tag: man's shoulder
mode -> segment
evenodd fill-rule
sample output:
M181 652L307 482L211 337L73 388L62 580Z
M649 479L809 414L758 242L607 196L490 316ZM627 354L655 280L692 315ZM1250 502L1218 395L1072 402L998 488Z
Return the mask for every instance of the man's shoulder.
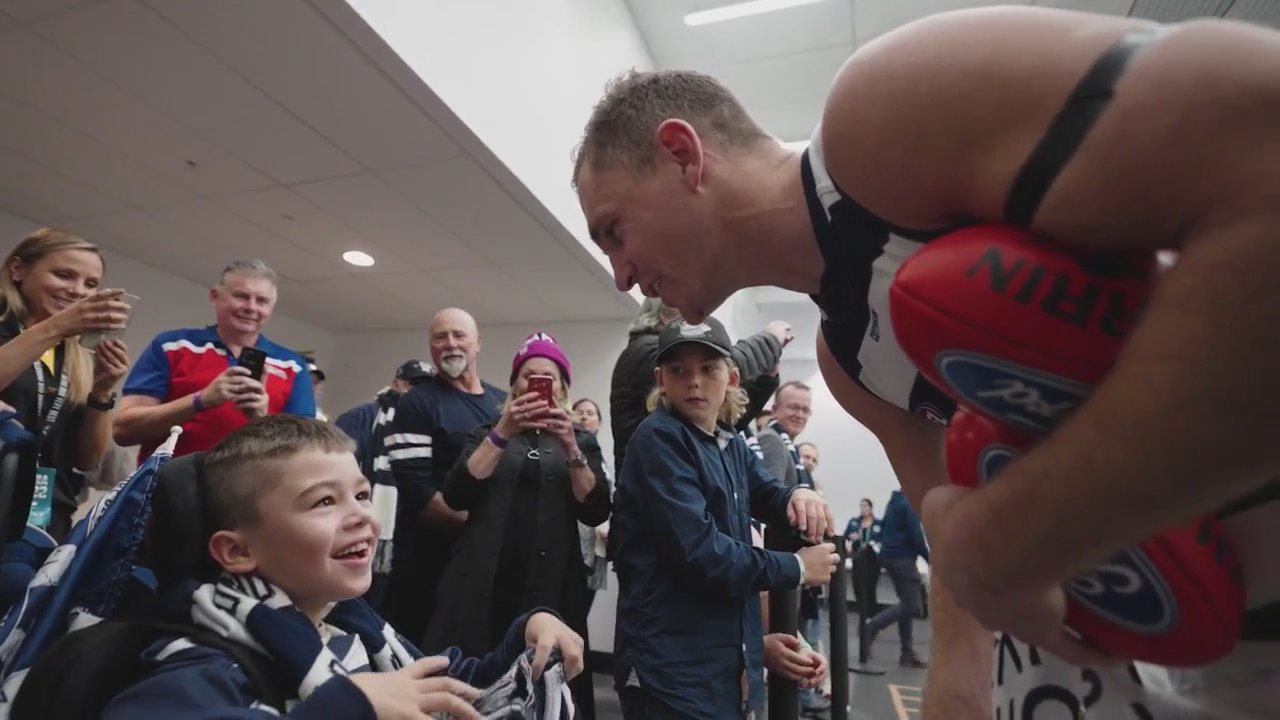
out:
M216 334L206 327L190 327L186 328L178 328L160 332L153 338L152 343L159 346L166 351L175 351L183 348L195 351L202 351L216 340Z
M482 380L481 383L485 394L493 396L498 399L499 402L505 402L508 392L505 390Z
M260 336L257 347L267 353L269 359L276 361L274 364L286 366L295 372L301 373L306 370L308 362L302 354L287 347L271 340L265 336Z

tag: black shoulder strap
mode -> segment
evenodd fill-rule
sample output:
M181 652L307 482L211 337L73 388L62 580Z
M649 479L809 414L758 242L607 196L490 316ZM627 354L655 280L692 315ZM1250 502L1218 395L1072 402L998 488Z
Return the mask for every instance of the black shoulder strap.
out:
M1029 225L1049 188L1075 152L1113 97L1115 84L1123 74L1130 62L1157 34L1155 28L1129 33L1107 49L1090 69L1074 90L1022 167L1009 193L1004 210L1004 222L1018 226Z
M14 701L10 715L11 720L41 720L48 718L75 720L98 718L112 699L144 678L151 668L141 657L145 650L163 637L186 637L199 644L224 652L239 664L259 699L284 714L286 697L272 664L267 656L202 628L150 619L104 622L69 633L58 640L28 672Z

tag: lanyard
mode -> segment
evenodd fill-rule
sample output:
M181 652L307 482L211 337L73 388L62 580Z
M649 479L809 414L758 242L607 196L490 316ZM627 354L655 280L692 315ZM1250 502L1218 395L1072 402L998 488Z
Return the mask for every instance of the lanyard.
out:
M42 442L57 420L64 406L68 393L68 370L65 366L59 376L59 384L56 396L47 411L43 408L46 392L44 375L46 368L41 360L37 359L33 364L36 377L36 404L39 427L39 435Z

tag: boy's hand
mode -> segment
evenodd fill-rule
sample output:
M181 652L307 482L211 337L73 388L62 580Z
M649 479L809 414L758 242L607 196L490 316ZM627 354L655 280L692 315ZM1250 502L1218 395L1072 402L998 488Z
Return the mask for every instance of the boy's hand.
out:
M801 487L793 491L787 507L788 521L805 535L806 539L812 543L821 542L830 528L834 527L834 518L827 502L813 490Z
M825 680L828 670L827 658L814 651L796 636L779 633L764 636L764 665L771 672L777 673L797 683L804 689L817 688Z
M480 691L456 679L445 677L432 677L448 668L448 659L441 657L427 657L395 672L364 672L351 675L349 679L366 696L379 720L425 720L432 713L446 713L453 717L480 720L481 716L470 704L480 697Z
M803 584L807 586L818 586L825 585L829 582L839 560L839 556L835 551L835 546L831 543L823 543L801 549L795 554L801 560L804 570Z
M533 615L527 620L525 628L525 639L527 644L535 648L535 653L531 667L534 680L538 679L545 668L553 648L559 648L566 679L572 679L582 672L584 665L584 643L583 638L550 613L540 612Z

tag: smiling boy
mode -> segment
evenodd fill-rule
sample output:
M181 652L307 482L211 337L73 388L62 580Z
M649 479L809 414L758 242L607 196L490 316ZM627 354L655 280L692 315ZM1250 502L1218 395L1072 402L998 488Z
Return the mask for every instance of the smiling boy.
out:
M457 717L479 718L471 703L480 693L470 684L484 686L498 679L531 644L537 647L532 671L539 674L553 648L559 648L570 676L581 668L582 640L551 613L535 611L515 621L499 649L482 659L464 658L452 648L441 657L423 658L360 599L370 585L372 560L379 529L370 500L370 485L357 466L349 438L324 423L308 418L274 416L256 421L228 437L204 459L204 471L198 482L208 534L208 555L217 568L167 589L162 604L166 612L266 655L290 698L288 717L425 718L432 712L447 712ZM117 697L102 716L108 720L139 717L194 718L244 718L272 715L243 669L221 651L180 638L168 638L153 645L143 657L156 666L146 678Z

